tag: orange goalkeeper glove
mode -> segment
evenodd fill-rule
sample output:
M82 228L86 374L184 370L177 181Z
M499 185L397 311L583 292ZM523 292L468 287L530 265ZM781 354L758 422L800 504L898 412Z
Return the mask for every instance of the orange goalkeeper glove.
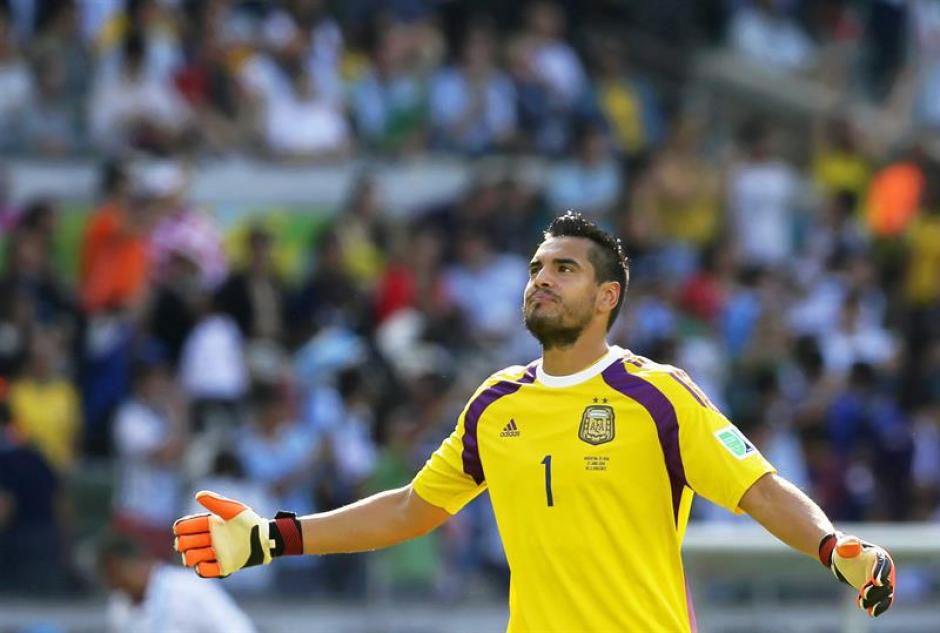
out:
M823 538L819 547L819 556L822 563L831 569L836 578L858 590L857 602L860 608L866 611L871 617L877 617L886 611L893 603L895 583L895 566L891 557L883 548L850 535L846 535L836 532Z
M199 491L195 499L211 513L190 515L177 520L173 527L175 538L174 547L180 553L185 566L194 568L196 574L204 578L225 577L242 568L269 563L276 557L283 555L298 555L303 553L301 526L294 513L278 512L273 520L264 519L246 505L209 491Z

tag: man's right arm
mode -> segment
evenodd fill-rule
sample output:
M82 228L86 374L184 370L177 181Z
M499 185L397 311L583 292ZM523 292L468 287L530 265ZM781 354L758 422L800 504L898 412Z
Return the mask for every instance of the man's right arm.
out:
M404 487L379 493L333 511L301 517L304 554L327 554L360 552L383 548L424 535L442 525L451 516L448 512L422 499L409 484Z
M210 513L183 517L174 523L175 547L181 554L185 565L191 567L202 577L224 577L244 567L270 563L274 558L284 555L344 553L367 551L387 547L423 535L437 527L449 518L448 512L421 499L410 486L386 491L333 511L297 518L291 513L279 513L271 520L259 516L253 509L234 499L229 499L208 491L197 492L196 498Z

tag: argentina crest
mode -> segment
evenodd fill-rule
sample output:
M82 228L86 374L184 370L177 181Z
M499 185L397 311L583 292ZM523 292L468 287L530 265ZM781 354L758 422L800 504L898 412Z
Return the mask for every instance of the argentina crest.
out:
M579 429L579 438L588 444L597 445L612 441L615 435L615 419L613 407L606 405L595 405L586 406L583 413Z

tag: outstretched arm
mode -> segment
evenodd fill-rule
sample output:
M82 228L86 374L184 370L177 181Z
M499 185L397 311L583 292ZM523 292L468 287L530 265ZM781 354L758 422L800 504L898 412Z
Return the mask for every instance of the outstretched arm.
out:
M858 590L858 605L872 616L877 616L885 612L892 604L894 595L895 571L893 560L884 549L855 537L837 532L822 510L805 494L790 482L774 474L766 474L752 485L739 502L739 506L776 537L789 546L810 556L818 557L822 564L831 569L836 578Z
M287 555L360 552L390 546L425 534L445 522L450 515L444 510L426 502L417 495L410 486L386 491L333 511L299 518L289 513L279 513L271 520L259 516L254 510L240 502L206 491L198 492L195 499L210 512L181 518L174 523L175 547L180 553L184 564L193 568L202 577L223 577L245 567L269 563L278 556Z
M817 559L819 545L825 536L834 532L833 526L819 506L796 486L775 474L769 473L762 477L749 488L740 501L740 507L778 539L792 548Z
M305 554L326 554L359 552L383 548L424 535L442 525L450 516L446 511L425 501L409 485L401 488L382 492L333 511L311 515L300 518L303 537L303 550Z

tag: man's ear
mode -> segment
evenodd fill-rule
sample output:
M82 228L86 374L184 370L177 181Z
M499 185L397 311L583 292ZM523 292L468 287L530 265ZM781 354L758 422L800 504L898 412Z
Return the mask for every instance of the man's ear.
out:
M613 281L602 282L598 296L598 308L605 307L608 311L612 311L616 307L621 291L619 282Z

